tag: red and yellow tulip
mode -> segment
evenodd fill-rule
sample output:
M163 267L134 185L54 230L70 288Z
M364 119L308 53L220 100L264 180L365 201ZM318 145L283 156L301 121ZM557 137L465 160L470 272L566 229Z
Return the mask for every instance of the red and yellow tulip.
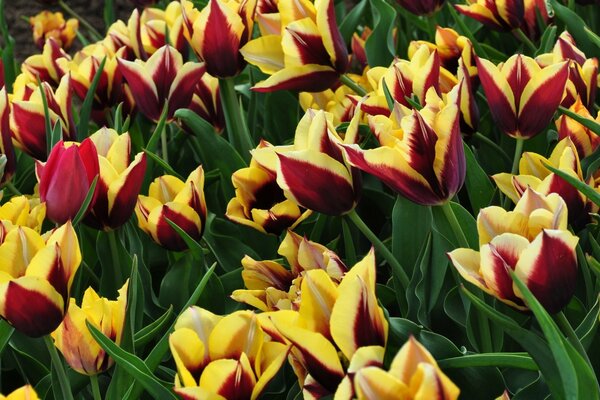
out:
M61 78L68 72L59 65L59 60L62 58L70 59L70 56L62 49L57 41L51 37L46 40L41 54L36 54L29 57L21 64L21 69L22 73L28 75L29 81L36 82L38 76L42 82L47 82L53 87L60 84Z
M307 1L298 2L290 8L284 1L278 3L281 19L281 31L252 40L240 50L247 62L260 68L262 72L271 75L268 79L255 85L252 90L263 92L269 92L277 90L293 90L317 92L329 89L337 83L340 75L345 73L349 66L348 53L336 22L333 0L316 0L314 5Z
M208 4L200 11L183 6L183 18L186 31L186 37L190 45L200 59L205 62L208 73L213 76L221 78L233 77L239 74L246 64L240 50L252 37L256 4L256 0L210 0Z
M436 26L435 43L420 40L418 41L411 41L408 48L408 53L409 59L413 59L417 51L421 46L425 46L429 48L431 52L437 50L442 66L450 70L455 70L458 64L458 60L462 57L464 61L470 66L473 52L470 40L464 36L459 35L454 29Z
M96 148L99 160L99 177L97 185L97 197L85 221L88 224L98 229L110 230L118 228L126 222L133 213L144 178L146 167L146 157L145 153L138 153L131 162L131 140L128 132L120 135L112 129L103 128L90 136Z
M468 5L456 5L454 6L459 12L480 22L490 28L498 30L511 31L520 27L524 21L525 11L524 0L467 0Z
M476 58L478 74L489 104L490 111L499 129L511 137L523 139L531 138L541 132L550 122L562 99L569 74L568 63L556 63L544 68L540 67L533 58L518 54L511 57L504 63L498 66L485 59Z
M70 288L75 274L81 261L81 254L77 236L71 224L68 222L52 232L46 240L32 229L25 227L20 227L9 231L0 247L0 315L18 330L31 337L38 337L51 333L59 326L69 306Z
M207 212L204 194L204 171L201 166L192 171L185 182L171 175L165 175L157 178L150 184L148 196L139 195L135 210L139 227L150 236L158 244L170 250L179 251L187 249L186 243L180 236L169 224L167 219L173 222L195 240L200 240L205 226Z
M225 127L225 117L220 95L219 80L206 72L204 72L195 86L191 102L187 107L193 111L213 126L217 133L221 133Z
M132 62L118 57L119 68L129 86L138 108L146 117L155 122L159 120L164 106L167 105L167 118L170 120L177 109L188 107L192 98L194 89L203 72L203 64L192 62L183 63L182 55L170 45L165 45L159 49L145 62L138 59Z
M66 50L70 48L75 38L79 26L79 22L76 18L71 18L65 21L62 12L53 13L45 10L34 16L29 18L29 23L33 31L33 39L38 48L43 49L46 40L51 37L55 40L59 46Z
M410 110L397 103L390 118L380 115L369 117L369 124L380 144L376 149L363 150L357 145L343 145L350 164L377 177L397 192L416 203L426 205L440 205L450 200L463 185L466 169L465 158L459 126L460 116L458 105L452 103L444 104L431 88L431 97L439 100L428 102L422 110Z
M333 116L326 112L309 109L298 124L293 145L283 146L267 146L253 150L253 157L263 168L276 175L277 183L284 192L285 197L305 208L330 215L342 215L352 210L357 204L361 188L360 173L348 164L339 145L355 143L357 139L359 114L355 116L342 140L333 126Z
M573 119L565 115L561 115L555 122L558 133L561 140L568 137L572 142L576 149L580 159L584 158L592 154L597 149L600 144L600 137L589 129ZM593 120L593 118L578 96L577 101L568 109L586 119ZM600 113L595 120L600 123Z
M46 213L48 218L57 223L62 224L74 218L82 206L94 179L99 175L99 164L97 151L92 140L88 138L80 144L72 142L65 143L61 141L54 146L45 164L36 166L39 179L39 191L41 201L46 203ZM87 211L93 207L98 191L97 185Z
M574 293L577 276L577 259L575 249L579 239L567 230L568 209L565 202L556 192L545 196L527 188L513 211L506 211L500 207L492 206L481 210L477 219L480 247L480 251L462 248L454 250L448 254L455 267L464 279L507 304L521 310L527 310L522 295L514 285L507 268L512 269L515 273L527 286L549 313L559 312L569 301Z
M90 286L85 292L80 306L77 305L75 299L71 298L68 311L59 327L51 334L55 345L60 351L71 368L81 374L88 375L95 375L109 369L114 363L92 336L87 326L88 322L98 329L107 337L118 345L120 345L125 319L125 313L127 302L127 292L128 282L119 291L118 300L110 300L99 296Z

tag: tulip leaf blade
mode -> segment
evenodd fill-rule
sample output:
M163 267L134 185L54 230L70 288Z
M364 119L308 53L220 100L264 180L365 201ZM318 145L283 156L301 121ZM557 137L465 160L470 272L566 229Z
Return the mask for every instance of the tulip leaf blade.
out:
M2 354L11 337L14 332L15 329L9 323L4 320L0 320L0 355Z
M395 101L393 97L390 92L386 82L385 83L385 78L382 78L382 86L386 101L389 111L393 111L395 103Z
M89 321L85 321L91 334L100 346L114 359L117 364L122 366L131 376L135 378L135 381L140 383L145 390L155 398L168 399L177 399L177 396L167 388L173 385L171 383L162 381L155 377L152 372L144 362L138 357L122 349L93 325Z
M469 354L462 356L443 359L438 361L440 368L445 369L471 367L483 367L487 366L506 367L517 368L526 370L537 371L538 367L528 353L520 352L522 353L491 353Z
M80 116L77 133L77 137L78 141L81 141L87 137L88 135L89 122L91 114L95 93L104 69L107 57L104 56L97 69L92 80L81 107L79 116Z
M362 17L367 4L367 0L362 0L357 4L353 6L353 7L340 24L339 27L340 32L343 39L346 44L350 43L353 35Z
M160 138L164 131L166 127L166 123L168 112L168 102L165 102L159 119L154 131L151 136L145 148L151 150L149 151L154 151L158 144Z
M469 146L465 143L463 144L466 161L466 169L465 184L470 202L472 207L473 215L477 215L480 209L489 206L495 194L495 190L488 176L477 161L473 152Z
M73 220L73 226L77 226L85 216L91 203L95 193L97 184L100 175L96 175L92 182L88 191L80 208L75 216Z
M183 181L185 181L185 178L181 176L178 172L165 161L157 155L151 151L143 147L142 151L162 168L165 172L178 178Z
M547 0L546 4L551 6L548 10L550 17L554 16L565 24L569 32L575 40L579 48L585 53L589 55L598 53L598 48L589 36L587 27L583 19L572 10L565 6L560 4L558 0Z
M136 349L145 345L148 343L162 331L172 319L173 313L173 307L171 304L164 314L151 323L145 326L134 334L134 342Z
M559 176L583 194L590 200L595 204L600 206L600 194L591 187L585 183L563 171L559 169L553 167L547 164L544 164L546 168L547 168L554 173Z
M374 24L374 28L371 34L365 43L365 50L367 57L368 63L371 67L380 66L386 66L390 64L395 54L395 46L393 36L393 31L397 14L395 9L384 0L370 0Z

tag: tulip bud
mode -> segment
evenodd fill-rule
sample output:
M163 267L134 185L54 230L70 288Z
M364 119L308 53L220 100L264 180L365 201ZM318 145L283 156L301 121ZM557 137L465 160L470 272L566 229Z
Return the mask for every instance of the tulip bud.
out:
M56 40L57 44L67 51L70 48L75 37L79 26L79 20L72 18L65 21L62 13L58 12L55 13L45 10L28 19L33 31L33 39L38 48L43 49L46 39L51 37Z
M98 155L92 140L87 138L81 144L59 141L52 150L46 163L37 167L37 172L39 179L39 189L41 201L46 203L47 213L48 218L54 222L61 224L75 217L82 206L95 177L99 175L99 168ZM97 187L87 210L91 210L98 191Z
M185 183L173 176L165 175L155 179L149 187L149 196L139 195L137 205L135 210L139 226L142 230L149 234L156 243L172 251L181 251L187 249L186 243L180 236L169 224L167 219L173 222L194 239L200 241L205 225L207 211L204 195L204 172L201 165L189 175Z
M107 370L112 366L114 362L93 338L86 324L88 322L98 329L107 337L118 345L120 345L125 318L125 312L127 301L127 292L128 282L119 291L119 298L114 301L99 297L97 293L91 287L86 290L80 307L76 304L75 299L71 298L69 309L61 324L51 335L54 340L55 345L60 351L69 365L80 374L89 375L94 375Z

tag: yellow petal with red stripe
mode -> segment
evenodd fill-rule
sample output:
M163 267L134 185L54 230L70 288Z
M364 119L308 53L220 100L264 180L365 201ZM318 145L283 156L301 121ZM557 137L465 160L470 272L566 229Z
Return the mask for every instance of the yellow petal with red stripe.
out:
M261 328L255 313L251 311L239 311L222 318L215 326L209 337L209 341L208 348L211 359L239 358L243 352L250 360L253 365L262 347L264 340L264 333Z
M263 73L271 75L284 68L285 64L283 50L281 42L281 36L277 35L266 35L248 42L245 46L240 49L240 52L244 57L247 62L258 67Z
M322 269L315 269L306 272L302 280L301 291L301 301L299 310L300 316L300 323L303 327L312 331L320 333L327 338L331 338L330 329L330 319L332 310L338 296L338 291L336 286L328 275L326 271Z
M201 370L206 364L205 354L206 350L204 344L195 331L189 328L178 328L169 337L169 345L177 368L176 387L198 386Z

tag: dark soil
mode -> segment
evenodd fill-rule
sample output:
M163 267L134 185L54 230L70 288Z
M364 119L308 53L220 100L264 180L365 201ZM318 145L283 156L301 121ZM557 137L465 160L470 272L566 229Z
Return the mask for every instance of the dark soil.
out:
M21 62L30 55L39 53L39 51L33 42L31 29L29 23L25 20L45 9L52 11L61 11L66 18L71 18L57 5L52 5L44 4L44 1L22 0L5 0L5 10L9 31L16 41L15 54L17 61ZM105 29L103 18L103 14L104 0L65 0L65 3L94 26L99 32L104 33ZM117 18L123 19L125 23L134 7L130 1L126 0L114 0ZM69 52L72 54L80 48L81 44L76 40L72 48ZM80 26L81 31L86 35L84 28ZM46 1L47 4L53 1Z

